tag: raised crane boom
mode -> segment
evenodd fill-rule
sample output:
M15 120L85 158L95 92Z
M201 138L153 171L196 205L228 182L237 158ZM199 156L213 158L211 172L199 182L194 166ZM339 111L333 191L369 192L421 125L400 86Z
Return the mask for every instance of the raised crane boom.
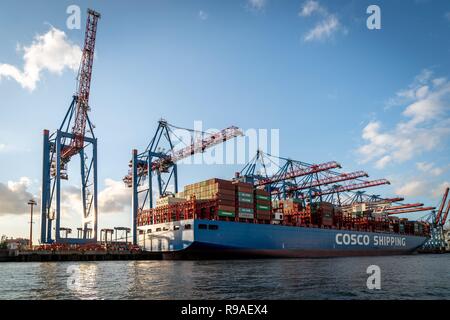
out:
M414 208L421 207L425 204L421 203L415 203L413 204L408 204L396 206L389 207L385 208L385 211L399 210L402 209L409 209Z
M311 193L311 197L315 197L336 193L343 192L360 189L371 187L373 187L381 185L390 184L389 180L384 179L380 179L378 180L369 181L361 183L353 184L352 184L345 186L338 186L327 190L321 191L316 191ZM302 194L301 198L306 198L310 195L308 194Z
M445 211L444 215L441 222L440 221L441 225L445 225L450 209L450 198L447 204L447 207Z
M440 220L447 198L450 188L448 187L447 187L444 193L444 195L441 203L438 210L436 218L435 223L437 226L440 222Z
M204 139L200 139L194 142L190 145L174 152L166 158L157 160L152 163L152 170L158 169L164 171L166 166L198 153L201 153L208 149L233 138L244 135L238 127L232 126L210 135ZM144 169L144 174L147 174L148 172L147 168Z
M68 162L72 156L78 153L84 146L84 140L87 118L87 113L89 110L89 102L90 88L92 73L97 27L98 19L100 18L100 14L94 10L88 9L84 46L78 77L77 94L77 103L74 122L72 130L74 137L71 141L69 146L64 147L61 153L61 157L64 162Z
M435 209L435 207L420 207L418 208L414 208L402 210L391 211L387 212L388 215L403 214L407 213L411 213L425 211L430 211Z
M356 171L358 172L347 173L343 173L336 176L324 178L307 184L296 186L295 186L288 188L288 192L291 191L295 191L307 189L323 185L345 181L351 180L363 177L368 177L367 173L363 171ZM280 191L274 191L277 193Z
M190 145L177 151L172 151L172 154L169 154L163 158L159 158L151 163L151 171L157 170L160 172L164 172L173 164L183 159L196 154L201 153L208 149L233 138L243 135L242 130L234 126L231 126L208 136L204 139L197 140ZM142 177L148 175L148 165L145 161L139 168L138 175ZM132 187L132 172L130 170L127 176L123 178L124 183L129 187Z
M262 186L286 180L292 179L298 177L329 170L337 168L341 168L340 164L334 161L329 162L311 166L307 168L297 169L292 170L288 172L277 175L264 179L259 180L255 185L258 186Z

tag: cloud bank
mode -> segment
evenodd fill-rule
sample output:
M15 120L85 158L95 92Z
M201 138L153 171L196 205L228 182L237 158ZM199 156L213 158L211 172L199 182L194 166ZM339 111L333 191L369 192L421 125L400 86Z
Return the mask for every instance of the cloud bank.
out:
M336 32L342 28L342 26L338 18L335 14L329 12L327 8L321 5L318 1L313 0L309 0L304 2L300 10L299 15L300 17L304 18L316 15L320 17L320 19L314 27L305 33L303 40L306 42L318 41L322 41L327 39L333 36Z
M388 107L399 106L404 106L401 114L403 118L394 127L389 129L379 121L372 121L365 126L362 132L362 138L365 142L357 151L361 158L361 163L374 162L376 167L381 169L392 163L402 163L422 154L433 151L446 142L450 134L450 118L449 114L450 106L450 82L445 78L433 77L433 73L426 69L419 74L408 88L398 91L396 96L388 101Z
M15 80L25 89L32 91L36 89L37 84L41 79L41 75L44 70L54 74L60 75L66 69L77 71L78 69L81 57L81 50L79 46L71 43L64 32L53 27L51 29L46 33L35 37L31 45L22 47L19 46L18 52L23 52L23 62L24 60L23 70L13 65L9 64L0 63L0 81L3 78L9 78Z

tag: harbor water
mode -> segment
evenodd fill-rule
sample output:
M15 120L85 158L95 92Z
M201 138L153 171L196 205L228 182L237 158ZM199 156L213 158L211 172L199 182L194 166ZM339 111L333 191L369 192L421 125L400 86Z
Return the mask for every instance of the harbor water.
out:
M0 299L429 299L450 299L450 254L432 255L424 255L369 257L357 257L326 259L246 260L212 261L129 261L73 262L11 263L0 263ZM378 266L381 273L380 289L367 289L367 279L372 275L367 272L368 267L373 265Z

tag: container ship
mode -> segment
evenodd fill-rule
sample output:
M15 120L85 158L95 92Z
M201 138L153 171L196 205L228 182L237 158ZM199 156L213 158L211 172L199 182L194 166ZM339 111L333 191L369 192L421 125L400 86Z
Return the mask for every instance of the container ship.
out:
M330 202L321 201L309 202L299 198L276 199L266 190L244 181L237 176L234 180L212 179L185 186L183 191L159 198L154 208L139 211L137 217L138 239L139 245L147 251L161 252L165 259L253 258L300 258L389 255L413 253L429 239L430 227L428 223L394 217L384 211L386 203L381 200L370 203L356 203L338 206Z

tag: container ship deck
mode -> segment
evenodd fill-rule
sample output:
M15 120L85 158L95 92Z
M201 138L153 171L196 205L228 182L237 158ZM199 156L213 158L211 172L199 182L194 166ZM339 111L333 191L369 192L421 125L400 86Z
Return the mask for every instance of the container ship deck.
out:
M183 191L175 195L159 198L156 207L148 210L141 210L137 218L139 245L146 251L162 253L165 259L255 258L298 258L408 254L413 253L425 243L429 236L429 224L422 222L411 221L390 216L378 210L376 206L358 203L348 206L337 206L327 202L316 202L306 203L297 199L272 199L270 193L245 182L216 179L201 182L186 186Z

